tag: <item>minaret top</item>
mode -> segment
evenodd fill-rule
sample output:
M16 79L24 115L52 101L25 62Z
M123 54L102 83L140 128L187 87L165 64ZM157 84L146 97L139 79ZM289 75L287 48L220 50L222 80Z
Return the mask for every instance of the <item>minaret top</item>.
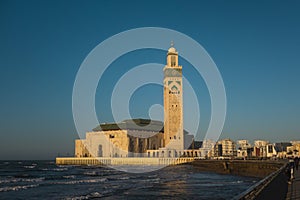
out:
M178 54L175 48L174 47L174 43L175 42L171 41L171 46L168 50L168 54L171 53L172 53L175 54L173 53Z
M171 46L168 50L167 57L167 65L165 66L172 67L178 67L178 53L174 47L174 44L172 40L171 42Z

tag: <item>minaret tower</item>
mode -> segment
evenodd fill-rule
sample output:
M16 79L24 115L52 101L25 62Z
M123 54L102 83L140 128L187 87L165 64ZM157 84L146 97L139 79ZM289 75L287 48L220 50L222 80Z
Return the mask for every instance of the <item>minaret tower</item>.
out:
M180 153L184 148L184 144L183 121L183 113L182 80L182 66L178 66L178 53L171 42L171 46L168 50L167 57L167 64L164 68L164 134L165 148L174 150L179 151L176 153L178 157Z

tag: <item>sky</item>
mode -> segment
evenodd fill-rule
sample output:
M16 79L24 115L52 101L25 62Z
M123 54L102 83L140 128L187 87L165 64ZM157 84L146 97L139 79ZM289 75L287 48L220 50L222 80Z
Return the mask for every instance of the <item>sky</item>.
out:
M97 45L111 36L130 29L142 27L161 27L175 30L184 33L202 45L217 65L225 85L227 100L227 113L224 128L220 138L243 139L253 140L262 139L274 142L300 140L300 89L300 55L300 1L180 1L176 0L168 1L52 1L1 1L0 6L0 151L0 159L53 159L59 155L72 155L74 151L74 140L79 137L74 124L72 110L72 91L77 72L85 58ZM100 123L113 121L110 106L110 101L112 89L120 77L134 66L146 63L165 63L166 52L161 50L149 50L131 52L115 60L105 72L105 76L100 80L95 98L97 115ZM199 140L204 136L210 117L210 97L201 75L195 74L192 67L183 57L178 60L183 67L183 74L195 85L201 113L200 128L196 135ZM133 118L149 118L149 108L154 104L162 104L162 87L155 85L144 85L131 96L129 108ZM186 116L185 121L193 120Z

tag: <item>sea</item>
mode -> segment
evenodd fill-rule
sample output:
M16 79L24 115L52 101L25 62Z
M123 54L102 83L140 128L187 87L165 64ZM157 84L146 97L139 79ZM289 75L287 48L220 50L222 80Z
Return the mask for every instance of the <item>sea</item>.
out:
M119 199L212 199L231 199L259 181L259 178L229 175L224 175L199 171L191 165L183 165L171 166L155 171L147 173L127 173L110 168L101 166L57 166L54 161L0 161L0 199L78 199L110 199L114 200Z

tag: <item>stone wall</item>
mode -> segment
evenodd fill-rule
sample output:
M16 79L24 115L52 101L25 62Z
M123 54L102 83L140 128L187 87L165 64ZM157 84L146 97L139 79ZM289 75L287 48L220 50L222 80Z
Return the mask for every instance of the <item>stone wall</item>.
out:
M262 178L279 169L286 163L283 161L265 161L267 160L260 161L238 160L196 160L190 164L192 164L192 165L201 171L205 171L218 173L225 174L231 174L243 176L249 176Z

